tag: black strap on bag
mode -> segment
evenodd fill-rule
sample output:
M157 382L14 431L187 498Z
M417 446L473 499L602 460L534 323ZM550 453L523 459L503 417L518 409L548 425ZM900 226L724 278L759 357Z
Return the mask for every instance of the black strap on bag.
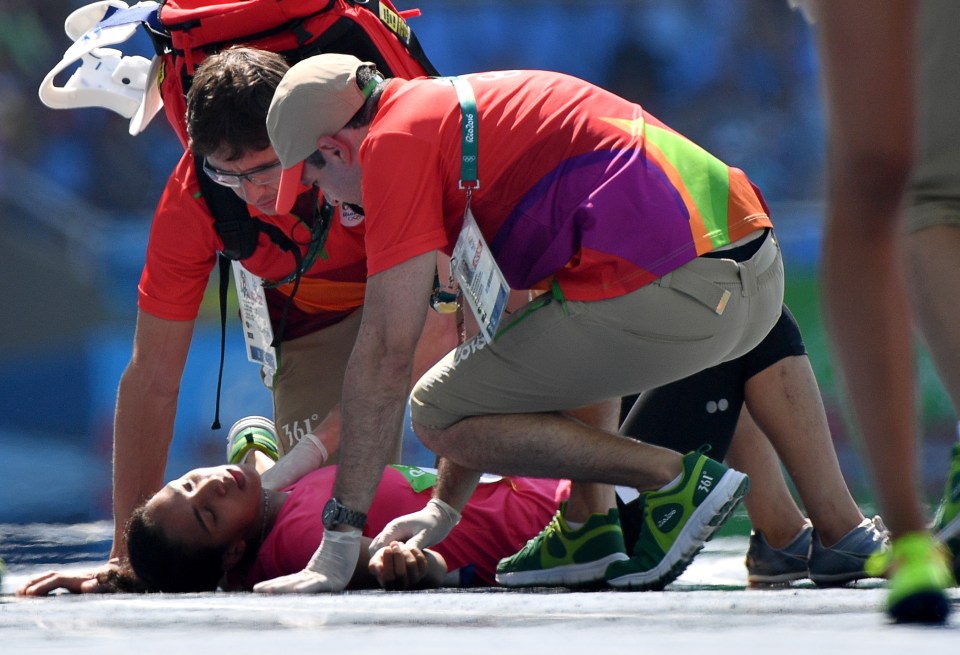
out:
M282 338L290 305L298 290L302 269L302 256L298 246L276 226L259 221L251 216L246 204L230 189L216 183L202 172L202 158L194 157L195 169L202 196L214 220L214 226L223 243L223 250L218 253L219 295L221 332L220 355L214 419L210 429L220 429L219 412L222 387L222 377L225 358L226 310L230 276L231 262L246 259L256 250L260 233L265 233L278 248L293 255L296 264L294 286L284 305L280 322L271 345L278 346Z

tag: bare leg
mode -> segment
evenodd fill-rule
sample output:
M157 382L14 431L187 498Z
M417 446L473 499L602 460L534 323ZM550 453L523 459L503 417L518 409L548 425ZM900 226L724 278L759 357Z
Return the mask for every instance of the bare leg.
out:
M913 47L914 2L835 2L818 2L818 24L829 119L828 147L829 186L827 226L824 243L824 288L828 322L862 440L866 442L876 492L886 521L895 535L925 529L925 520L917 489L913 399L914 383L909 310L901 267L899 232L901 199L911 165L913 118Z
M575 482L599 482L632 486L642 490L656 489L675 479L682 471L681 455L675 451L646 444L599 429L558 413L480 416L467 418L446 429L431 428L418 424L414 428L424 444L434 452L466 469L512 475L569 479Z
M746 402L754 419L765 434L783 462L824 545L833 545L864 519L845 482L834 449L818 386L807 356L792 356L781 360L749 379L746 384Z
M600 513L605 515L616 503L615 491L612 485L580 482L574 482L571 486L571 492L564 516L568 521L585 522L591 514ZM586 424L612 433L616 432L619 419L620 403L618 398L610 401L567 412L568 416Z
M728 465L749 475L751 482L750 490L743 500L754 530L762 532L770 545L775 548L783 548L793 540L805 524L806 518L796 504L785 480L777 454L766 437L753 420L745 407L741 413L734 437L727 452L726 461Z

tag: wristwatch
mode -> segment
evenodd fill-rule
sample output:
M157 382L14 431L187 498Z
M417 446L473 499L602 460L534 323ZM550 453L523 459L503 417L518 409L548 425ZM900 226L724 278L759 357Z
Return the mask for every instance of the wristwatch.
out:
M349 509L345 506L335 497L331 497L325 505L322 514L322 521L324 528L328 530L342 524L351 526L361 530L365 527L367 520L367 516L365 513Z

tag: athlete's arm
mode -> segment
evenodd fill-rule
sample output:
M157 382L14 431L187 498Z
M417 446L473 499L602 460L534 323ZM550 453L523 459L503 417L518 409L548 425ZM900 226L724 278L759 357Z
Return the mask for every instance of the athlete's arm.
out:
M442 586L448 570L446 562L441 554L428 549L421 549L399 542L394 541L372 555L368 554L368 544L364 543L361 549L361 560L369 556L368 572L384 590L402 590L418 588L430 588Z
M120 566L119 558L127 556L122 532L125 522L137 505L161 487L167 455L173 434L173 427L180 381L193 330L193 321L167 321L139 311L132 357L120 381L115 418L114 437L114 539L109 561L99 567L83 573L46 572L31 579L17 591L17 595L42 596L61 588L74 593L104 593L116 590L100 582L97 576Z

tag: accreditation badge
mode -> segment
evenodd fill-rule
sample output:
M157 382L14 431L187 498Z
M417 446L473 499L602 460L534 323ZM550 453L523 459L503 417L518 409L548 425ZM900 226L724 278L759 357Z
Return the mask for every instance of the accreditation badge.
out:
M239 261L233 261L232 265L237 292L244 337L248 360L262 365L265 380L272 380L277 368L276 352L272 345L273 333L264 289L260 277L246 270Z
M491 343L494 339L510 295L510 288L496 262L468 206L465 213L464 224L454 248L451 260L451 269L487 343Z

